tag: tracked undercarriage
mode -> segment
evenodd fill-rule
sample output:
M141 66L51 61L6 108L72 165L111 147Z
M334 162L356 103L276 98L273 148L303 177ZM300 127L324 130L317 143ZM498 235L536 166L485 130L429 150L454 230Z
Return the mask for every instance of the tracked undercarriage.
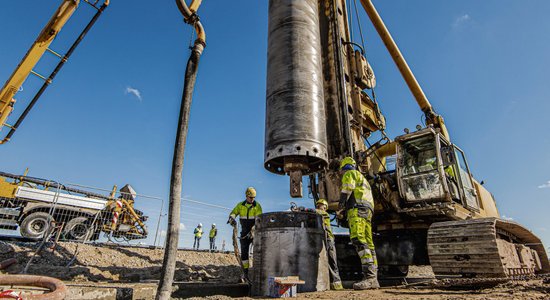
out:
M550 266L547 255L539 238L517 223L495 218L483 218L471 220L433 223L428 232L428 252L431 266L436 275L461 275L467 277L504 277L520 275L532 275L536 273L545 273L550 272Z

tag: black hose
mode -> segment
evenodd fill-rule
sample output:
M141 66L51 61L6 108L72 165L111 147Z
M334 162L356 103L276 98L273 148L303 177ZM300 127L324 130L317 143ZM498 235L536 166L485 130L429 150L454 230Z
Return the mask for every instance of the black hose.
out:
M192 97L198 69L199 60L204 46L200 43L196 43L188 60L185 75L183 92L173 157L170 187L170 193L168 219L168 226L166 244L160 281L156 299L170 299L172 288L173 279L175 271L179 236L181 198L182 190L182 175L184 160L184 156Z

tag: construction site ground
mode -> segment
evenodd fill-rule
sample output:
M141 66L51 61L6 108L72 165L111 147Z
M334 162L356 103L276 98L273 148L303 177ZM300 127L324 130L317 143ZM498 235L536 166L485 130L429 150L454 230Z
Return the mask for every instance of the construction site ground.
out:
M152 299L155 292L156 282L159 278L163 255L162 249L157 249L111 245L98 245L67 243L58 243L54 249L47 248L35 258L28 270L29 274L52 276L62 280L68 285L71 299ZM430 267L412 267L409 276L410 286L398 286L384 287L378 290L360 291L347 290L341 291L331 291L299 294L298 299L354 299L373 298L378 300L393 299L550 299L550 280L535 279L500 283L495 285L475 284L458 288L444 288L422 284L434 279ZM242 295L247 290L245 284L240 284L240 270L233 253L210 253L206 251L179 250L178 256L174 297L184 298L196 295L206 295L221 294L214 296L207 296L206 299L232 299L226 295ZM4 274L20 274L37 247L37 243L7 242L0 242L0 261L15 257L18 263L0 271ZM78 253L71 265L66 267L73 257L78 246ZM239 299L253 299L244 297Z
M52 249L46 247L34 260L28 270L28 274L52 276L65 281L84 282L141 282L159 279L164 251L158 248L133 247L116 245L99 245L76 243L66 243L60 242ZM180 250L177 257L177 269L174 280L189 282L197 281L202 282L213 280L225 283L238 283L240 278L240 269L235 258L232 253L210 253L206 251L198 251ZM4 272L15 274L20 273L38 246L38 243L6 242L0 242L0 261L15 257L19 263L8 268ZM75 258L71 265L67 266L74 256ZM78 251L76 256L74 251Z

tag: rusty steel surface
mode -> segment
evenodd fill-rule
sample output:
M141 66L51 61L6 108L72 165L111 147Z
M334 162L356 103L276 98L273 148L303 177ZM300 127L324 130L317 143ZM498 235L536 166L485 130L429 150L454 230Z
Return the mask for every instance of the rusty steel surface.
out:
M0 275L0 285L11 285L20 286L39 287L49 289L50 291L49 293L33 295L28 295L24 296L24 299L29 300L60 300L65 299L67 292L67 288L65 284L61 281L57 279L50 277L43 276L25 275Z
M12 265L17 263L17 259L13 258L11 258L0 262L0 270L2 270Z

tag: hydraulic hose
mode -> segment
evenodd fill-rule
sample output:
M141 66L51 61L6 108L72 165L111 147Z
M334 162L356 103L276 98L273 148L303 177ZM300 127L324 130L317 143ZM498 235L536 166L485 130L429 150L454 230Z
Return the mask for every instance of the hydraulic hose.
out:
M160 281L156 296L156 300L166 300L171 298L173 280L175 272L179 235L180 213L181 205L182 183L182 174L184 162L184 157L192 98L197 75L199 61L205 46L205 36L203 28L196 13L201 1L193 0L190 7L187 6L184 0L176 0L178 7L182 13L186 23L193 25L197 33L197 37L186 67L183 92L180 110L173 156L170 186L169 208L168 217L168 226L166 242Z

